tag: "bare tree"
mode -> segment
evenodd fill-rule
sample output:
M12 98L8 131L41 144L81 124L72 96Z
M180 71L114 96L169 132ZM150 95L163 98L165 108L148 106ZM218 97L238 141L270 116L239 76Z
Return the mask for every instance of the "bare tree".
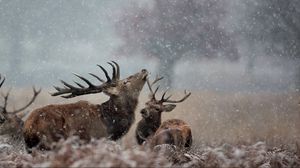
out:
M116 25L117 32L123 40L123 44L117 51L125 55L140 54L157 58L160 63L160 68L159 73L166 78L166 85L169 86L173 75L173 69L178 60L184 57L209 58L214 58L223 57L227 59L235 60L239 57L233 39L230 35L221 25L221 21L225 18L226 14L224 7L225 3L221 0L212 1L208 0L153 0L153 6L148 8L139 6L138 4L134 4L125 9L120 20Z
M255 48L255 44L261 44L265 46L264 48L269 56L278 57L284 57L288 59L294 59L299 60L300 56L300 9L300 2L297 0L255 0L251 1L241 1L247 8L242 12L246 14L239 25L239 31L238 33L243 35L249 42L249 47L252 51L249 57L249 64L247 68L251 71L252 67L255 63L255 50L253 53L253 48Z

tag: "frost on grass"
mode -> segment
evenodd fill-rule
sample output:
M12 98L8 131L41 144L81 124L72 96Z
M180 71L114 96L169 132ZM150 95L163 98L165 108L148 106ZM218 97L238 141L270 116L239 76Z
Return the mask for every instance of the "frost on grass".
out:
M100 140L93 140L87 144L84 143L76 137L72 137L64 141L55 144L53 151L44 152L36 150L34 150L32 154L20 154L13 152L9 153L5 152L0 154L0 167L136 167L140 166L151 167L163 167L172 165L163 157L161 155L139 147L132 148L126 149L123 148L115 142L102 139Z
M135 146L129 148L125 148L114 142L103 139L99 140L92 140L90 143L86 144L82 142L76 137L71 137L65 141L61 141L54 146L55 150L46 152L34 150L32 154L19 153L6 151L7 152L1 151L0 156L0 167L85 167L259 167L263 168L274 167L300 167L299 154L299 150L297 151L286 150L279 148L268 148L266 144L262 142L258 142L252 145L234 145L226 144L216 147L203 146L198 148L195 148L190 151L183 151L173 146L167 145L158 146L152 151L145 147Z

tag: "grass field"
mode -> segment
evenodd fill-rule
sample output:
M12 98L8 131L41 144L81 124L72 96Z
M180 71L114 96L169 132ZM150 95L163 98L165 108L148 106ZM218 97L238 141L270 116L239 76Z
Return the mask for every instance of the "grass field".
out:
M193 150L198 151L199 155L204 157L205 151L210 151L218 152L220 149L225 157L229 152L248 150L258 152L262 150L266 152L265 157L270 156L266 153L278 149L286 151L286 156L292 156L289 158L299 165L299 151L300 129L300 107L298 104L300 100L300 95L295 93L289 93L253 92L249 93L245 92L223 92L201 91L192 91L192 95L185 102L178 104L175 110L169 113L163 113L163 120L170 118L177 118L182 119L191 124L194 142ZM51 97L47 90L43 90L30 110L49 104L53 104L73 102L80 100L86 100L95 103L103 103L107 97L100 94L96 95L91 95L67 100L62 98ZM22 106L30 99L31 95L30 89L14 89L11 94L11 104L10 108ZM133 125L130 131L122 140L121 147L132 152L136 147L134 136L134 130L137 125ZM211 163L221 161L218 154L213 155L208 154L205 158L201 160L201 165L208 165ZM147 100L147 94L141 94L139 106L136 112L136 121L135 123L139 121L140 117L139 111ZM180 97L183 92L177 90L173 98ZM248 157L252 157L256 154L254 154ZM166 162L166 165L171 164Z
M247 93L245 92L236 93L230 92L225 93L206 91L192 91L192 95L185 102L178 104L176 108L170 113L163 113L163 120L171 118L177 118L182 119L189 123L192 127L195 144L210 143L222 143L220 142L236 143L240 142L251 143L259 141L265 141L268 143L276 145L283 143L288 144L300 139L300 104L300 95L293 93L282 93L260 92ZM50 90L44 90L33 105L27 111L50 104L54 104L74 102L81 100L86 100L93 103L103 103L107 97L102 94L84 96L71 99L65 99L58 97L53 97L49 95ZM12 90L10 103L11 101L16 109L26 103L31 97L31 89L21 90ZM140 118L139 111L147 100L147 94L141 94L139 104L136 114L136 124ZM129 142L134 140L132 135L136 125L133 125L131 131L124 139ZM183 92L178 91L173 94L174 99L181 96Z

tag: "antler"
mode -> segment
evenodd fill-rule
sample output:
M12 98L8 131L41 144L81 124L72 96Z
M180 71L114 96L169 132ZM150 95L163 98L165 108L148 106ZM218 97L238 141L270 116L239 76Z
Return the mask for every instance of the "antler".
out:
M11 112L9 112L15 114L24 110L32 104L40 93L41 92L41 88L38 90L37 91L35 87L32 87L33 91L33 96L29 102L23 107L17 110L15 110Z
M5 81L5 77L3 77L3 80L1 79L2 78L0 73L0 89L4 82ZM1 81L2 80L2 81Z
M4 99L4 103L3 107L0 108L2 108L2 112L5 113L7 113L7 104L10 91L10 90L4 95L2 92L1 94Z
M185 94L183 98L179 100L170 100L170 97L173 95L171 95L166 98L164 98L168 90L166 90L163 94L161 99L160 102L163 103L178 103L182 102L188 98L191 94L191 92L187 93L186 89L184 92L184 94Z
M147 84L149 88L150 91L150 95L151 99L156 100L155 95L157 92L160 86L157 86L157 87L153 93L152 87L154 84L163 79L163 77L160 77L157 75L155 80L150 84L150 82L148 78L147 79Z
M33 92L34 92L33 96L29 102L23 107L17 110L11 111L13 112L8 112L7 110L8 98L10 93L10 89L4 96L2 93L2 95L4 99L4 106L2 107L3 111L3 113L8 113L17 114L17 113L22 111L24 110L32 104L35 100L38 95L41 91L41 89L37 90L36 91L35 87L33 87Z
M72 85L62 80L61 79L61 83L65 86L63 87L58 87L54 86L54 88L58 91L56 92L51 94L52 96L65 95L60 97L66 98L70 98L82 95L89 94L93 94L101 92L104 88L115 85L116 83L120 78L120 68L118 64L116 62L112 61L112 63L108 62L109 65L112 66L113 71L112 74L112 78L109 77L108 73L101 65L97 65L104 73L106 77L107 80L105 81L96 75L92 73L88 73L92 76L98 80L103 83L100 85L96 85L92 84L89 80L77 74L73 74L76 76L80 79L84 81L88 86L89 87L85 87L81 84L76 82L74 82L78 87Z
M168 90L168 88L163 94L161 98L162 99L157 102L162 103L178 103L182 102L188 98L191 94L191 92L187 93L186 89L184 92L184 94L185 94L183 98L179 100L170 100L170 99L172 95L171 95L166 98L165 97ZM156 78L150 85L150 82L148 78L147 80L147 84L149 88L150 92L150 95L151 99L157 101L155 97L155 95L157 92L160 86L157 86L157 87L153 93L153 91L152 86L159 81L163 79L163 77L160 77L156 76Z

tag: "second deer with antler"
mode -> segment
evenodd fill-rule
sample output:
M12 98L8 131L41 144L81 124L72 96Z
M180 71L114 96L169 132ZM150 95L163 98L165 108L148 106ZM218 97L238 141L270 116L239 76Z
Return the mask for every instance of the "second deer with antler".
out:
M191 94L185 91L185 95L182 99L178 100L170 100L171 95L165 98L167 91L164 92L161 99L157 100L155 96L159 88L159 85L153 92L152 86L160 80L163 79L158 77L150 84L149 80L147 80L147 84L149 88L150 92L150 100L146 103L146 107L141 110L142 118L138 123L136 130L136 137L138 144L142 144L146 140L150 145L152 147L163 144L171 144L180 147L190 147L192 144L192 137L191 130L187 123L182 120L176 119L172 119L165 121L161 124L161 116L162 112L170 112L176 107L175 103L180 103L187 99ZM163 104L165 103L172 103L170 104Z
M23 122L22 119L26 114L27 113L20 113L23 111L33 103L38 95L41 91L42 90L36 90L33 86L33 96L29 102L23 107L13 111L8 111L7 109L9 94L10 93L8 90L7 94L2 94L4 101L3 105L0 105L0 135L7 135L8 139L8 144L10 144L16 151L20 151L24 147L24 143L22 133ZM3 84L6 78L2 78L0 74L0 89Z
M144 69L140 72L130 76L126 79L120 80L120 69L118 64L112 61L112 63L108 63L112 68L112 78L110 78L106 70L102 66L98 65L102 70L107 78L106 82L94 74L89 74L104 83L100 85L95 85L85 78L76 74L75 75L86 83L89 87L84 87L82 84L75 82L78 86L74 86L62 81L64 88L56 87L57 92L51 95L56 96L61 95L65 98L70 98L82 95L102 92L109 96L109 100L101 104L91 104L85 101L80 101L76 103L57 105L49 105L33 111L25 122L24 129L24 136L26 144L30 148L36 146L43 149L49 149L51 143L57 141L61 138L66 138L73 135L77 135L84 140L89 140L92 138L96 138L107 137L113 140L117 140L126 134L134 121L134 112L138 103L138 99L140 92L145 84L148 72Z

